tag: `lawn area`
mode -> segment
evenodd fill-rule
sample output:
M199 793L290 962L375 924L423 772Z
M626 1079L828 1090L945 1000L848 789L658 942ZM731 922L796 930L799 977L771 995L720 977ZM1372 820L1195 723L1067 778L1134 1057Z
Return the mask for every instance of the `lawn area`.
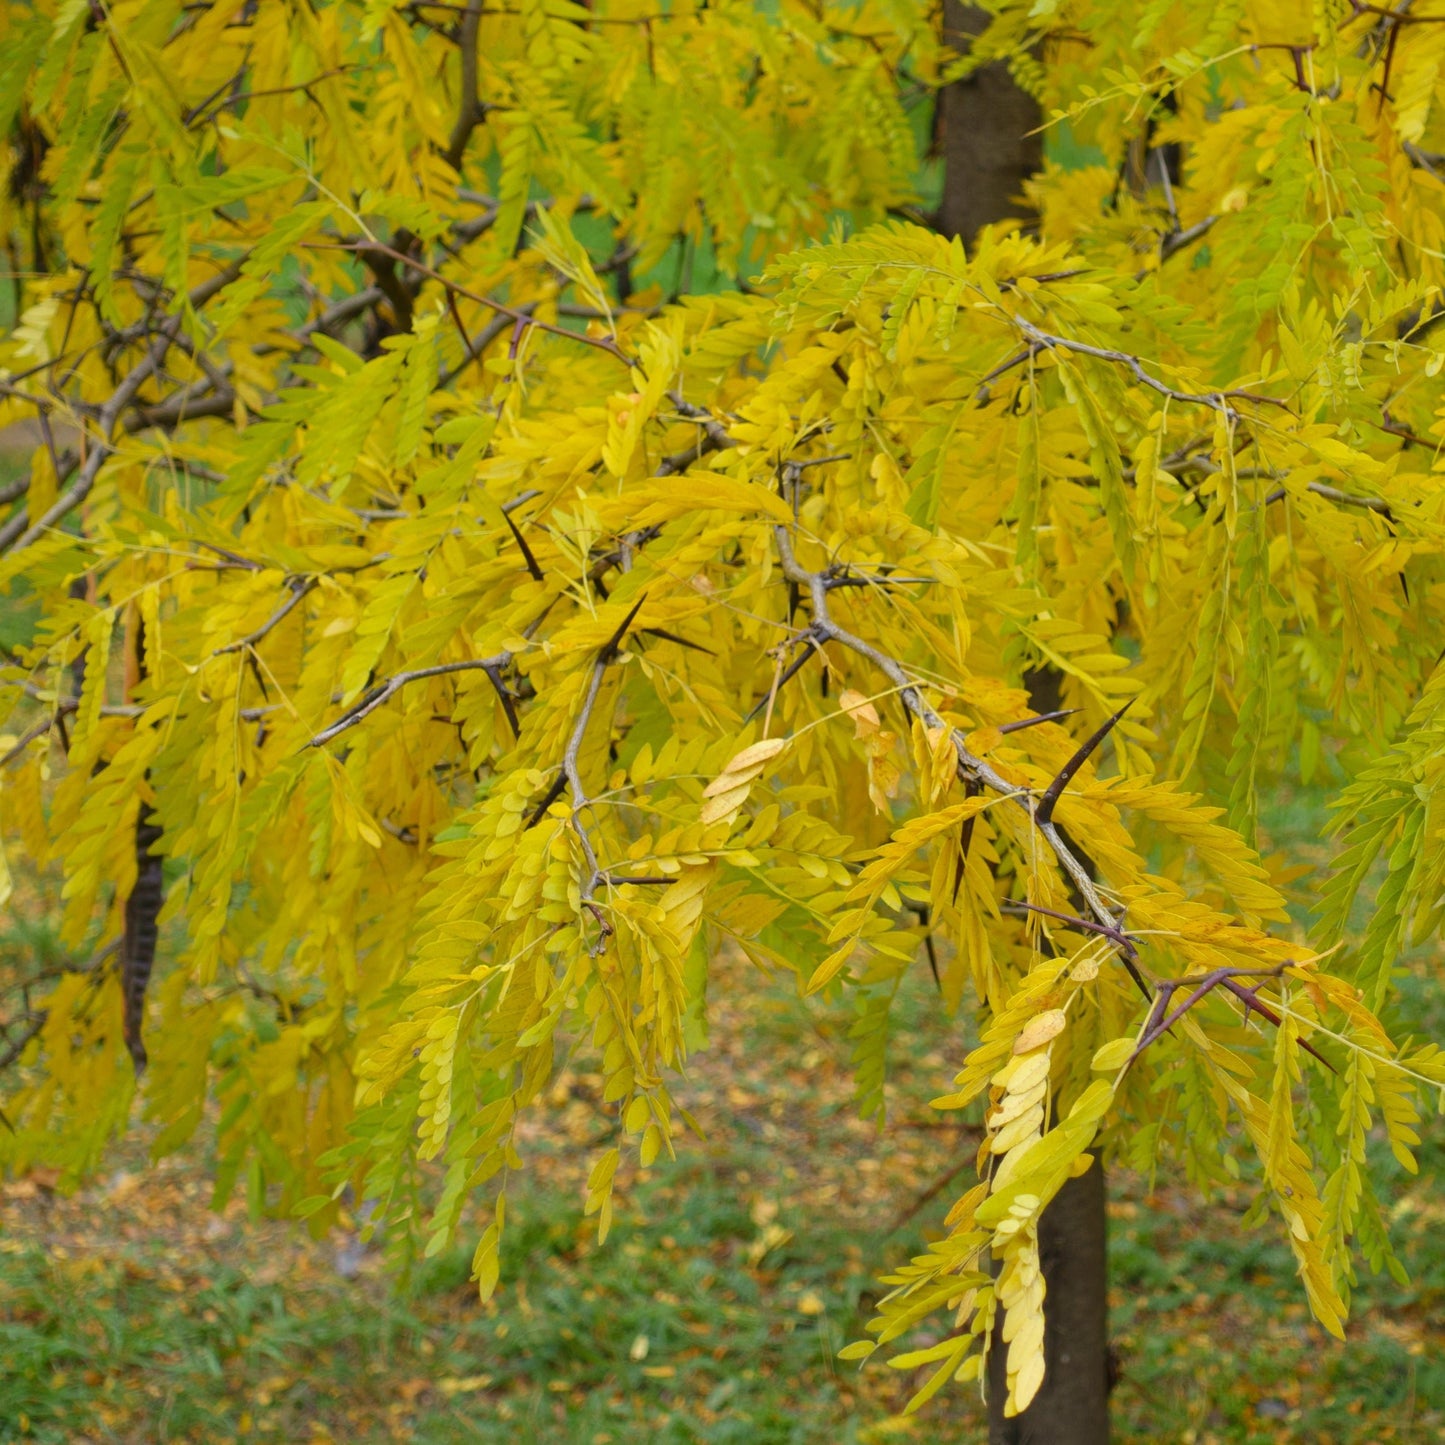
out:
M380 1253L349 1235L318 1242L287 1222L248 1219L242 1200L212 1214L205 1151L148 1167L143 1133L130 1138L86 1189L62 1198L43 1171L0 1187L0 1440L62 1442L253 1441L735 1442L979 1441L983 1428L978 1399L966 1389L939 1398L917 1423L893 1418L919 1381L877 1365L860 1372L834 1355L861 1331L878 1273L920 1246L953 1195L923 1196L958 1164L969 1179L977 1133L926 1106L970 1044L965 1027L938 1019L927 968L919 968L904 998L897 1036L909 1044L891 1084L894 1126L886 1139L854 1117L845 1012L802 1005L786 983L727 960L713 990L712 1047L698 1058L681 1097L707 1131L670 1165L621 1180L613 1235L600 1250L580 1210L586 1171L607 1130L597 1109L598 1076L564 1074L524 1149L529 1165L512 1189L502 1291L483 1307L468 1282L469 1246L431 1260L399 1291L387 1280ZM1241 1229L1247 1190L1200 1205L1162 1180L1156 1193L1120 1170L1111 1177L1113 1325L1123 1373L1113 1399L1121 1442L1445 1442L1445 1129L1427 1120L1419 1177L1402 1177L1393 1198L1395 1238L1412 1283L1363 1277L1346 1348L1311 1323L1277 1220ZM1445 1038L1445 1011L1424 958L1403 987L1403 1029ZM1278 845L1309 861L1319 810L1307 799L1269 815ZM12 925L0 947L36 947L35 921Z

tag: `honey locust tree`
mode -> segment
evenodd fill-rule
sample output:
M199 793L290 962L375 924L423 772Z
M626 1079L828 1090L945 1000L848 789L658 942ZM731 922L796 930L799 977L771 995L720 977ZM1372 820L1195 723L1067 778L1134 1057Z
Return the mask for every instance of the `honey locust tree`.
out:
M605 1236L616 1169L661 1167L688 1131L669 1086L705 1041L710 960L731 948L813 996L851 999L859 1108L884 1124L891 1004L907 969L936 965L940 1009L977 1023L938 1108L986 1108L977 1174L925 1254L895 1270L865 1343L931 1375L912 1405L992 1364L1000 1419L1028 1411L1046 1372L1042 1211L1098 1155L1176 1172L1200 1191L1246 1174L1285 1229L1315 1318L1341 1334L1358 1260L1396 1269L1367 1135L1379 1126L1408 1168L1420 1101L1445 1087L1445 1056L1389 1029L1398 957L1437 931L1445 866L1441 352L1431 349L1445 249L1444 6L997 3L965 55L940 43L941 18L911 5L649 7L644 4L10 4L0 7L17 319L4 346L3 419L31 429L29 467L4 489L0 581L27 627L0 675L11 709L0 810L8 852L60 870L68 965L4 979L6 1164L48 1161L76 1180L138 1108L175 1150L217 1101L218 1189L326 1226L348 1184L402 1240L442 1248L479 1195L490 1211L474 1257L481 1292L495 1288L519 1127L566 1052L596 1060L619 1141L594 1161L585 1204ZM952 240L916 223L914 107L938 85L998 62L1069 135L1027 192L1038 223ZM1342 846L1307 943L1254 839L1260 794L1291 775L1336 777ZM1383 864L1367 929L1345 939L1353 899ZM1056 672L1062 708L1040 716L1024 681ZM935 1314L950 1321L939 1344L896 1353ZM738 288L686 295L703 268Z

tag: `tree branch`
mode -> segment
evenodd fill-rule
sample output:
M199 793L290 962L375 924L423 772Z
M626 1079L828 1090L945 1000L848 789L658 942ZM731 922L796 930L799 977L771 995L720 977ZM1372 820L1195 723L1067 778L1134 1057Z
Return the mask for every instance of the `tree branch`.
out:
M249 648L269 634L319 583L316 577L292 579L290 596L269 618L250 634L216 650L214 655L219 656Z
M501 699L515 730L516 725L511 696L501 679L501 672L512 660L511 652L503 652L492 657L443 664L397 673L370 691L333 723L310 739L309 746L320 747L360 722L411 682L437 676L477 669L484 671Z
M484 119L486 110L477 93L478 75L477 51L479 28L482 11L482 0L470 0L458 28L457 41L461 54L461 94L458 113L444 156L451 168L459 173L466 146L473 129Z
M775 541L784 576L808 590L812 606L812 633L822 641L832 641L869 661L893 683L902 705L930 731L946 727L954 746L960 781L984 786L1019 806L1028 816L1099 924L1107 931L1122 962L1147 999L1153 995L1131 956L1132 946L1116 942L1121 920L1108 908L1089 872L1074 854L1050 819L1039 820L1031 790L1009 783L985 761L970 753L959 730L949 727L926 700L900 662L837 624L830 615L826 574L805 569L796 560L786 526L774 526Z
M1105 348L1045 332L1022 317L1010 315L1007 319L1040 349L1054 349L1092 357L1126 367L1140 383L1166 398L1186 404L1203 406L1222 414L1232 421L1246 420L1235 408L1228 406L1229 399L1238 399L1288 410L1287 402L1243 390L1228 390L1211 393L1190 393L1174 388L1154 377L1147 372L1138 358L1127 352ZM1021 356L1010 361L1016 364L1025 358Z
M0 528L0 551L26 547L63 519L88 496L104 463L114 451L112 439L119 418L134 399L142 386L157 370L180 328L182 318L178 315L165 322L144 359L132 369L100 411L96 436L88 439L91 448L74 482L32 525L26 526L23 512Z

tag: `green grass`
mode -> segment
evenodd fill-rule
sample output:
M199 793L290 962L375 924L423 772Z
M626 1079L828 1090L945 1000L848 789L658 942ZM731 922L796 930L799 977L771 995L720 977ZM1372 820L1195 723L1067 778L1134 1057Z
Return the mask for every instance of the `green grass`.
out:
M478 1306L460 1250L429 1263L409 1296L389 1297L378 1280L344 1281L312 1253L285 1279L268 1279L256 1258L229 1264L213 1249L200 1261L155 1239L107 1258L28 1246L0 1256L0 1417L28 1439L69 1443L83 1430L98 1439L222 1439L248 1432L259 1438L303 1439L316 1421L346 1439L623 1441L818 1442L858 1439L851 1369L832 1361L872 1281L847 1230L787 1208L775 1222L794 1235L754 1263L747 1255L758 1234L733 1159L723 1169L699 1160L634 1193L628 1214L599 1251L572 1200L522 1193L504 1269L512 1287L501 1308ZM406 1410L391 1413L399 1385L416 1387ZM807 1412L795 1409L797 1383L806 1382Z
M320 1247L291 1241L284 1275L269 1267L279 1235L260 1242L237 1220L210 1242L194 1238L200 1195L175 1200L174 1234L158 1229L115 1247L95 1239L93 1251L10 1241L0 1259L0 1418L18 1438L42 1441L284 1439L463 1441L858 1442L904 1397L904 1381L836 1364L832 1355L860 1326L882 1245L807 1207L805 1190L771 1222L792 1234L759 1259L750 1184L770 1166L757 1147L690 1162L633 1191L614 1237L599 1251L571 1198L521 1190L504 1273L512 1285L497 1307L477 1305L461 1250L431 1261L407 1296L390 1296L377 1278L341 1279ZM1114 1402L1121 1441L1175 1440L1352 1442L1445 1439L1445 1260L1437 1225L1402 1233L1413 1284L1365 1281L1356 1299L1356 1336L1349 1349L1327 1345L1304 1313L1289 1251L1269 1224L1241 1238L1229 1206L1206 1210L1169 1198L1116 1200L1112 1236L1113 1322L1125 1372ZM928 1417L920 1439L973 1438L979 1420L967 1396ZM1424 1165L1439 1180L1442 1148L1436 1137ZM894 1258L919 1241L898 1237L886 1252Z

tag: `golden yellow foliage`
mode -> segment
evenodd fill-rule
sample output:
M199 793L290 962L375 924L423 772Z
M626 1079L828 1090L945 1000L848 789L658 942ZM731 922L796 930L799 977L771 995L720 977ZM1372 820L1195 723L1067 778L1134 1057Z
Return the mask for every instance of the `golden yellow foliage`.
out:
M1200 1185L1238 1173L1238 1140L1255 1151L1317 1318L1340 1331L1356 1252L1390 1258L1363 1141L1377 1123L1409 1159L1418 1086L1445 1089L1445 1058L1429 1044L1401 1050L1379 1023L1399 951L1439 930L1445 872L1445 423L1438 338L1445 248L1445 6L1093 5L1006 0L970 59L950 53L925 6L522 1L517 5L46 3L0 3L0 122L15 179L0 209L17 267L15 321L0 347L0 422L34 426L28 472L0 486L0 589L33 614L0 671L7 706L0 847L61 868L67 945L94 962L10 986L1 1161L87 1170L135 1103L127 1040L145 1037L140 1105L178 1148L218 1101L219 1193L328 1222L348 1184L397 1235L443 1249L479 1190L493 1201L474 1264L483 1294L498 1285L507 1177L562 1044L594 1056L619 1139L592 1167L585 1206L605 1236L623 1150L647 1169L672 1156L687 1122L669 1089L706 1034L708 962L724 946L796 975L800 992L852 993L861 1107L885 1117L889 1005L926 945L946 1010L973 1009L979 1037L940 1108L988 1100L980 1173L928 1253L895 1273L872 1330L885 1345L946 1308L958 1332L895 1365L940 1364L914 1405L952 1379L973 1379L1000 1310L1011 1412L1026 1409L1043 1376L1039 1215L1098 1150L1178 1160ZM1038 229L989 228L969 247L918 225L913 96L998 55L1071 137L1032 185ZM1300 943L1253 840L1261 792L1292 771L1343 775L1341 868L1324 890L1319 952ZM1378 857L1388 873L1363 945L1329 953ZM1035 717L1024 680L1041 668L1058 677L1067 713ZM168 943L148 989L161 883Z

